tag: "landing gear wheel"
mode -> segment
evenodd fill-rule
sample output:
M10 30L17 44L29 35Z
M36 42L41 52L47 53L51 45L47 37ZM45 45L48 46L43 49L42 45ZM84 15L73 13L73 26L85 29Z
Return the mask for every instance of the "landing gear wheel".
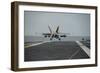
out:
M52 40L52 38L49 39Z
M61 40L60 37L59 40Z

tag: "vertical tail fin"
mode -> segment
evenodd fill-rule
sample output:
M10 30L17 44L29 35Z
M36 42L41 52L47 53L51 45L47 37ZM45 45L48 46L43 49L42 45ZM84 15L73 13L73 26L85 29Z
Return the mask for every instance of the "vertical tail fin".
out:
M59 27L59 25L56 30L56 33L58 33Z
M49 25L48 27L51 34L52 32L52 31Z

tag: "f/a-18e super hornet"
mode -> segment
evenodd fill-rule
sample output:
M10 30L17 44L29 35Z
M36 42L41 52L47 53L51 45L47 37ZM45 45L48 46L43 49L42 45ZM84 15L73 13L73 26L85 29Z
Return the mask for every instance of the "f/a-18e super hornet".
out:
M56 30L57 31L52 31L50 27L51 26L48 26L50 33L43 33L43 34L45 38L49 37L51 41L54 37L55 38L59 40L61 40L61 37L67 37L67 35L65 35L70 33L60 33L59 30L59 25Z

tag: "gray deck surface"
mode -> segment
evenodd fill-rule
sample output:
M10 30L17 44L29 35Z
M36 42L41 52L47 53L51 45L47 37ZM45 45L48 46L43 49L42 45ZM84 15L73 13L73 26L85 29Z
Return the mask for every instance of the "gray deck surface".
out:
M72 41L63 41L65 42L61 41L63 42L49 42L35 46L29 47L30 48L25 48L24 53L24 61L42 61L53 60L57 60L72 59L85 59L90 57L79 47L79 46L76 42Z
M83 44L90 49L90 41L81 41L82 45Z

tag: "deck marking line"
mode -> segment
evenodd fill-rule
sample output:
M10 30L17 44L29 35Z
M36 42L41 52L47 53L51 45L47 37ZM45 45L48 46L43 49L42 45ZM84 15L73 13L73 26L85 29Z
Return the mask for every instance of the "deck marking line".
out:
M86 54L90 57L90 52L89 48L82 44L81 42L77 41L75 42L84 50Z
M36 46L42 44L49 42L50 41L44 41L44 42L33 44L26 46L24 47L26 48L33 47L31 46Z
M71 55L69 59L73 59L71 58L76 55L80 50L78 50L73 54Z

